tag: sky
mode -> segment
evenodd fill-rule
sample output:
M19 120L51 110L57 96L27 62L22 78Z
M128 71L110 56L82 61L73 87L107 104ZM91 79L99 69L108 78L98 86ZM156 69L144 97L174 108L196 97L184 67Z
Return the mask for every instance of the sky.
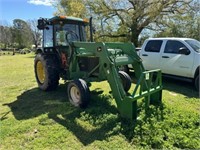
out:
M52 5L52 2L56 0L0 0L0 23L13 25L12 24L13 20L16 19L21 19L25 21L30 20L37 19L41 17L46 18L51 18L56 10Z

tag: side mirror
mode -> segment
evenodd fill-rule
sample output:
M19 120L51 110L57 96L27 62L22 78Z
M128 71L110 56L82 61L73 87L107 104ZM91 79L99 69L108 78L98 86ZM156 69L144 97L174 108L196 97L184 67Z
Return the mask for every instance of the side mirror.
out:
M179 50L179 54L188 55L190 54L190 51L185 47L181 47Z
M40 19L39 18L37 27L40 31L41 30L45 29L46 23L44 19Z
M49 30L49 28L47 27L45 27L51 23L46 20L48 19L41 18L39 20L38 18L38 23L37 28L40 30L44 30L45 29Z

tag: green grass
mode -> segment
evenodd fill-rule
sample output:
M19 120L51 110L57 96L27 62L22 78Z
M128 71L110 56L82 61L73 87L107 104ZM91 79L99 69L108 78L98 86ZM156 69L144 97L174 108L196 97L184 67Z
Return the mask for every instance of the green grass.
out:
M142 104L137 122L130 124L130 122L121 118L118 113L114 99L110 93L110 89L107 82L93 83L90 88L91 92L91 101L87 109L82 109L74 108L68 101L66 93L66 86L62 80L60 85L56 91L48 92L44 92L38 89L34 76L33 64L34 60L34 54L11 56L10 55L0 56L0 117L1 121L0 126L0 149L73 149L149 149L153 148L158 149L200 149L199 124L199 115L200 101L197 93L193 88L192 84L175 80L164 78L163 83L164 87L163 94L163 103L159 107L151 106L146 116Z

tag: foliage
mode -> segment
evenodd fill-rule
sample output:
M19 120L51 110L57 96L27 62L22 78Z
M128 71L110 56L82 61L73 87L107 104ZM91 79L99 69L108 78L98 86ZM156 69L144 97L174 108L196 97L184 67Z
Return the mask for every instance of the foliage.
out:
M64 15L77 17L81 18L85 18L86 16L86 8L83 1L81 0L59 0L56 7L57 9L57 13L56 11L54 15Z
M41 43L42 37L42 33L37 27L38 23L36 19L32 20L28 20L28 25L30 29L32 38L33 39L33 43L34 43L36 49Z
M1 127L0 134L0 147L2 150L7 149L127 149L200 149L199 132L200 132L199 123L199 108L200 104L198 92L194 91L192 84L185 82L164 78L163 83L164 88L163 93L163 104L159 106L151 106L146 115L142 101L142 99L139 103L141 109L138 110L139 114L137 122L132 123L128 120L124 120L119 116L114 99L112 98L109 86L107 82L93 82L90 88L91 92L91 101L87 109L74 108L67 99L66 86L62 80L60 85L56 91L48 92L44 92L38 89L34 78L33 65L34 54L28 54L26 55L4 56L0 56L0 103L1 107L0 112Z
M4 25L0 25L0 34L1 34L0 38L1 48L9 48L9 47L13 48L17 48L19 49L27 47L31 47L32 44L39 45L41 40L41 33L37 28L37 24L36 20L30 20L27 22L26 22L23 20L19 19L15 19L14 21L13 19L13 26Z
M169 19L166 23L166 27L163 27L160 32L155 35L157 37L165 37L169 36L174 37L184 37L193 38L199 40L200 40L200 33L196 31L200 31L200 3L197 1L193 1L190 6L191 9L184 15L175 15L174 14L173 19Z
M141 1L135 0L127 0L123 1L119 0L99 0L95 1L91 0L58 0L55 4L56 10L55 15L64 15L85 18L93 17L94 24L96 32L94 36L95 41L120 42L126 42L131 41L137 46L141 46L143 42L146 38L154 36L159 37L166 37L164 36L173 37L188 37L200 40L199 32L200 28L200 14L199 10L200 4L198 0L157 0L153 1L145 0ZM1 48L13 47L18 48L31 47L32 44L34 44L36 48L41 44L41 32L37 28L37 20L28 20L27 22L20 19L13 20L13 25L7 25L0 24L0 44Z
M13 38L12 37L12 31L9 27L5 26L0 26L0 36L1 34L0 39L0 43L2 43L2 46L0 47L4 48L8 47L10 43L11 43Z
M20 19L15 19L13 22L14 36L15 38L13 39L17 42L15 43L18 43L19 48L23 48L29 45L30 45L30 29L27 23L24 21Z
M56 14L73 15L79 17L86 17L93 16L96 28L95 41L120 41L124 42L129 41L133 42L137 46L142 44L138 43L140 35L144 38L142 33L145 29L149 29L157 32L159 31L163 31L159 36L166 32L166 28L170 30L168 36L180 35L182 36L196 38L198 32L193 32L197 29L199 29L199 20L193 22L194 26L191 28L191 22L195 18L188 17L190 18L184 16L191 16L191 9L195 8L199 12L198 2L199 1L193 0L188 0L184 1L180 0L156 0L152 1L146 0L141 1L135 0L127 0L123 1L119 0L95 0L97 1L89 0L78 0L74 1L68 0L59 0L56 7L58 11ZM188 31L183 34L178 31L179 27L183 29L187 26ZM182 26L181 22L188 23ZM196 15L199 17L199 13Z
M99 17L103 19L103 22L108 23L110 26L110 21L114 21L116 23L113 27L112 25L111 28L117 28L119 29L125 27L125 30L120 30L123 32L114 33L123 37L124 33L128 39L132 42L134 42L137 47L138 44L138 38L141 32L146 28L152 23L162 24L163 20L166 16L171 16L174 14L172 13L181 14L186 13L189 8L188 5L191 1L173 0L167 0L169 1L163 0L156 1L143 0L145 1L129 0L123 1L123 2L119 0L109 1L104 0L102 1L98 1L95 3L93 3L89 0L89 5L93 11L97 14L99 14Z

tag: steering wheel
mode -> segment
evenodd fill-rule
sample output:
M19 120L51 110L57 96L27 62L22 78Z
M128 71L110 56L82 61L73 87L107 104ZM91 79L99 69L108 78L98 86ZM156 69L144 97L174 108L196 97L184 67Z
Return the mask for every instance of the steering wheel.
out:
M69 57L68 58L69 62L68 62L69 64L72 60L73 55L75 51L75 49L73 47L71 42L76 41L78 41L79 37L78 36L75 32L71 31L67 31L69 32L66 32L65 36L66 40L69 45Z
M65 32L67 33L65 34L67 42L69 43L73 41L78 41L79 38L77 34L73 31L67 31L69 32Z

